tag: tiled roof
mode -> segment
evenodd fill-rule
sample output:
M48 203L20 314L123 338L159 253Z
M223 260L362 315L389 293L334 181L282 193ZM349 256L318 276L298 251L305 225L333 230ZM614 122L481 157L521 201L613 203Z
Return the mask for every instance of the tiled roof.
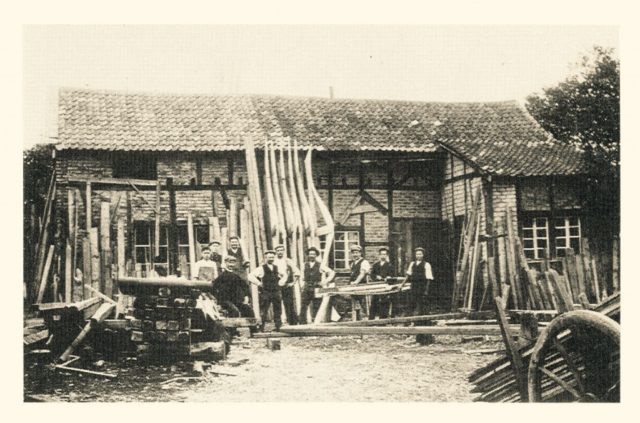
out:
M441 144L489 173L507 175L529 175L574 174L582 171L582 155L573 148L559 143L546 132L516 102L470 103L433 103L375 100L330 99L298 97L256 96L154 95L66 89L60 91L58 149L78 149L132 151L219 151L242 150L244 137L250 134L259 148L267 140L277 141L284 135L297 140L300 147L337 151L397 151L436 152Z

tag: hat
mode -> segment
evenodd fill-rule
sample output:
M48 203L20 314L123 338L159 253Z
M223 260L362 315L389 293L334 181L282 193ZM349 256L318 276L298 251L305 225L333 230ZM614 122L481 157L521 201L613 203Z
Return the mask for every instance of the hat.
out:
M270 254L275 254L275 251L272 249L270 249L264 252L265 255Z
M380 252L384 251L389 252L389 248L384 246L380 248L379 248L378 252Z
M237 258L235 256L231 255L227 255L225 258L225 262L228 262L237 261Z
M239 237L234 235L229 237L229 241L234 239L239 240Z
M414 250L414 252L421 251L424 253L425 253L425 249L421 247L416 247Z
M207 251L211 251L211 248L207 245L201 247L201 252Z
M358 245L353 245L350 247L350 251L357 251L361 252L362 250L362 248Z
M312 246L307 249L307 254L312 251L314 251L318 256L319 254L319 250L315 247Z
M220 245L221 245L221 242L216 240L214 240L210 242L209 246L211 246L215 244Z
M280 245L276 245L274 248L274 250L283 249L284 251L285 247L283 244L278 244Z

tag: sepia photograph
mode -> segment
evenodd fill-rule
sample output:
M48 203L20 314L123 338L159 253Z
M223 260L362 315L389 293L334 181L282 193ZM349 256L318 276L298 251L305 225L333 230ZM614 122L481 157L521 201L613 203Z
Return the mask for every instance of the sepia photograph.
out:
M551 25L326 25L22 25L23 154L22 158L23 402L399 402L471 403L580 402L620 403L620 348L620 81L619 28L615 26Z

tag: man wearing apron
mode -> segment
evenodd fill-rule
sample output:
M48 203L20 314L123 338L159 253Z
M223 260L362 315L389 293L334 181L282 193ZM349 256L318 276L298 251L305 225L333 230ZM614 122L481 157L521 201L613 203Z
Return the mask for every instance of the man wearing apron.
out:
M410 305L414 315L422 315L426 313L427 299L429 286L433 278L431 267L429 263L424 260L425 249L419 247L415 249L415 260L411 262L406 273L411 284L411 300Z
M363 283L367 283L368 274L370 273L371 267L368 261L361 256L362 252L362 248L358 245L352 245L350 250L353 261L351 266L350 283L352 285L357 285ZM352 312L355 311L358 315L351 318L357 317L353 320L360 320L360 316L363 304L367 298L363 296L352 296Z

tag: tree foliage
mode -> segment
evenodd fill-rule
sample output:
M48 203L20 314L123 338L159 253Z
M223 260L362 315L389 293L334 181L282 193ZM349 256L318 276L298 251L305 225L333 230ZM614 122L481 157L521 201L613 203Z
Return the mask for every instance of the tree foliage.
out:
M52 154L53 146L50 144L39 144L23 152L23 202L25 211L34 204L38 213L43 210L50 180L53 170L53 163Z
M533 94L527 97L526 108L535 119L558 140L578 145L585 150L592 160L599 166L608 165L609 170L617 171L619 160L620 126L620 81L619 60L615 58L613 49L595 46L589 54L584 55L577 65L577 72L555 86L546 88L540 93Z
M619 233L620 200L619 193L620 133L620 65L612 49L595 46L589 53L583 56L576 66L577 71L556 86L546 88L540 93L536 93L527 97L526 108L537 121L558 140L576 145L584 150L588 161L591 165L587 183L588 194L584 205L599 231L615 235Z

